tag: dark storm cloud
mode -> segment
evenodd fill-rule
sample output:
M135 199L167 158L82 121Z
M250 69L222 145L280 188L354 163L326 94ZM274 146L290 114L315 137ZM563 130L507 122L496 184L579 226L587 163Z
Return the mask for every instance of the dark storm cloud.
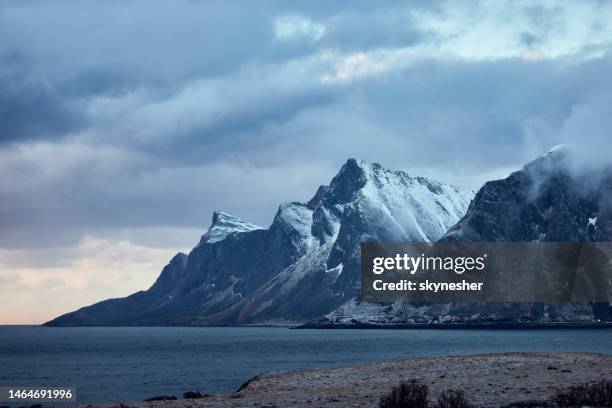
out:
M611 63L605 28L597 19L606 15L596 5L584 34L571 9L527 4L499 14L485 2L472 4L416 2L399 5L394 2L256 2L186 1L152 3L145 1L88 1L4 2L0 11L0 247L41 247L74 243L85 234L108 234L121 228L186 227L205 229L214 208L229 211L266 226L280 201L308 200L319 184L327 183L347 157L356 157L474 188L492 174L514 168L552 146L612 125L605 109L596 107L609 101ZM509 28L499 25L510 18Z
M79 111L66 96L50 87L39 84L27 82L21 72L27 68L26 62L21 60L18 55L0 55L0 86L0 144L20 140L29 140L37 138L55 138L77 128L83 124L83 120Z
M0 134L3 140L13 141L21 139L42 138L72 131L85 120L85 112L77 108L84 98L99 95L112 95L145 86L162 92L174 89L190 78L226 74L248 60L257 57L273 34L269 24L258 16L257 9L240 9L237 4L225 6L213 2L203 6L193 2L167 3L151 7L143 2L118 2L68 1L51 3L29 2L4 3L0 15L0 53L2 60L0 71Z
M0 54L2 61L0 72L1 107L0 134L3 142L56 136L80 129L87 116L78 109L84 98L129 92L137 88L146 88L162 94L175 92L194 79L227 77L245 65L271 64L310 53L322 46L337 49L359 49L379 46L408 45L418 40L419 34L411 25L407 12L403 21L391 12L398 8L383 8L372 15L367 2L351 4L350 10L345 6L331 6L324 3L290 6L283 2L254 3L188 1L160 3L152 7L144 1L117 2L96 2L89 0L46 3L33 1L5 3L0 12ZM275 19L297 14L304 18L319 19L318 24L329 24L329 30L321 41L275 41Z
M9 83L0 83L0 143L38 139L51 139L76 129L83 124L83 119L70 102L53 92L38 86L23 87L16 87Z

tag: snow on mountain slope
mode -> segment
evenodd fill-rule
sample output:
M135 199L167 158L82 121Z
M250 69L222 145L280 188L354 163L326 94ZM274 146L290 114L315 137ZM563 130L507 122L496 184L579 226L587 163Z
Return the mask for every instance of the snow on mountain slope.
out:
M382 210L393 224L388 226L391 230L397 227L404 240L426 242L438 239L465 213L466 207L473 196L473 192L460 189L456 187L443 184L420 177L414 178L403 172L383 169L379 164L357 163L364 170L366 182L359 192L358 200L367 205L374 211Z
M243 232L255 230L263 228L253 224L249 223L231 215L220 211L214 211L213 218L211 226L205 234L201 237L202 242L211 243L220 241L226 238L230 234L239 232Z
M280 206L270 227L266 230L221 212L214 213L212 226L190 254L177 256L150 289L125 298L102 302L55 319L49 325L105 325L253 323L275 321L301 321L317 318L336 309L357 297L359 292L359 253L361 241L431 241L439 239L465 212L474 192L418 177L412 177L403 172L386 170L380 165L349 159L327 186L322 186L308 203L287 203Z

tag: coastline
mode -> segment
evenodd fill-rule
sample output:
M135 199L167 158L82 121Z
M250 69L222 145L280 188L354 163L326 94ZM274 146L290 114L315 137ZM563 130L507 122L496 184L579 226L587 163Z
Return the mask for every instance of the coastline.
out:
M381 329L400 330L423 329L445 330L462 329L470 329L479 330L488 329L492 330L541 329L608 329L612 328L612 322L590 323L439 323L389 324L361 323L350 323L346 324L342 323L324 323L313 322L291 327L293 329Z
M473 404L480 407L497 407L513 403L547 399L556 392L579 384L600 381L612 377L612 355L591 353L516 352L510 353L489 354L410 359L335 368L299 370L279 373L267 373L256 376L245 382L236 392L226 395L213 395L202 398L115 404L87 404L80 407L132 407L136 408L159 407L185 408L190 407L241 407L254 406L294 407L298 406L327 407L377 407L379 398L402 380L415 379L429 387L433 398L446 389L462 389Z
M149 325L50 325L46 323L38 324L6 325L0 325L0 327L44 327L57 328L80 327L132 327L136 328L149 327L201 327L242 328L246 327L265 328L276 328L281 327L298 330L303 329L381 329L400 330L423 329L449 330L458 329L472 329L476 330L489 329L493 330L518 329L612 329L612 322L593 322L585 323L577 322L529 323L509 322L475 323L471 322L463 323L387 323L380 324L374 323L336 323L314 322L285 322L277 324L269 323L242 324L188 325L183 324Z

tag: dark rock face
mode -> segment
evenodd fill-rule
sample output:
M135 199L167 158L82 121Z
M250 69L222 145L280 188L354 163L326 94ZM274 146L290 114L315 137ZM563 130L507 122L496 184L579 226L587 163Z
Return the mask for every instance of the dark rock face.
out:
M422 178L414 178L403 172L386 170L379 165L350 159L327 186L322 186L308 203L287 203L280 206L270 227L265 229L220 212L214 213L212 225L189 255L177 254L164 269L151 288L124 298L107 300L56 318L48 325L187 325L226 324L310 320L330 312L358 296L360 281L358 260L360 243L366 241L430 241L439 239L465 212L474 193Z
M609 241L611 234L610 204L612 199L612 174L573 174L568 151L564 149L556 149L528 164L523 169L512 174L506 179L487 182L476 195L465 216L445 236L442 240L487 241L597 242Z
M572 168L571 151L565 148L558 148L526 165L521 171L513 173L506 179L486 183L478 193L462 220L448 232L442 240L487 241L593 242L608 242L612 236L612 206L612 172L605 169L600 173L582 172ZM578 303L553 304L537 303L504 303L504 304L471 305L467 304L453 305L450 313L478 315L477 319L495 320L499 316L512 321L524 320L529 321L611 321L612 309L609 303L596 303L592 304Z

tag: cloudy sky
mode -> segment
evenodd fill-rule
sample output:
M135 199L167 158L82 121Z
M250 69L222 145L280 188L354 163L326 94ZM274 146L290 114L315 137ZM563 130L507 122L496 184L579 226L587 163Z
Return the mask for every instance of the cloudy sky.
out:
M149 286L172 254L192 248L209 224L213 209L220 209L265 226L269 224L280 201L307 201L320 183L325 185L347 158L356 157L461 186L477 188L484 180L501 177L559 142L606 146L612 123L612 3L601 1L536 1L490 2L302 1L170 1L8 0L0 3L0 323L40 323L56 315L105 298L122 296Z

